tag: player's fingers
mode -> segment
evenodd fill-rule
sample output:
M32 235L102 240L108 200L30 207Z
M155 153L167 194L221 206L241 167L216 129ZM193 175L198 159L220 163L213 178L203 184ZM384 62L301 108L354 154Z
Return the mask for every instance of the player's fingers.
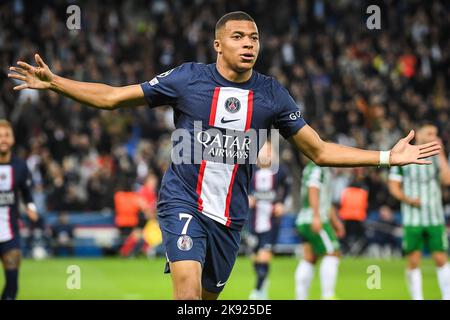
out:
M26 77L22 75L18 74L9 73L8 76L9 78L18 79L16 80L26 81Z
M45 63L44 62L40 56L40 55L36 53L35 56L36 63L41 67L43 68L45 67Z
M411 130L407 136L406 135L405 140L409 143L414 137L414 130Z
M23 69L28 70L33 70L34 67L25 62L21 61L18 61L17 64L18 65L22 67Z
M426 154L424 153L437 152L437 154L440 150L441 149L440 146L433 146L425 149L423 149L419 151L419 155Z
M14 87L13 90L17 91L19 90L26 89L28 87L26 83L19 85Z
M437 150L433 151L432 151L425 153L419 155L418 159L422 159L426 158L439 154L439 151Z
M24 69L18 67L14 67L12 66L8 69L10 70L18 73L22 75L26 75L27 73L28 72Z
M419 144L419 148L420 150L425 149L430 147L439 146L440 148L440 144L436 141L434 141L432 142L420 145Z
M427 165L432 164L432 161L426 160L417 160L414 162L413 163L421 165Z

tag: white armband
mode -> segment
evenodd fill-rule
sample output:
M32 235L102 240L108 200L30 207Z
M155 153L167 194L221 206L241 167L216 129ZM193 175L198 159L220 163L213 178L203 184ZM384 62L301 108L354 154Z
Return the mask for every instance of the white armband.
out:
M379 166L382 167L390 167L390 152L392 151L380 151L380 155Z

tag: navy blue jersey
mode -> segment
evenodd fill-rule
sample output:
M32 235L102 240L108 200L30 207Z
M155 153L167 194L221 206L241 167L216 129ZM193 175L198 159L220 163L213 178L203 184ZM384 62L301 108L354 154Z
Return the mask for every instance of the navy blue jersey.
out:
M25 203L28 204L33 203L31 191L32 182L30 173L25 162L12 155L11 160L7 163L0 163L0 242L8 241L19 235L19 227L18 223L19 217L19 194L21 194Z
M193 209L218 222L231 228L241 230L246 221L248 214L248 192L255 167L249 160L249 143L256 142L240 134L250 131L257 132L261 129L271 130L272 124L286 138L290 137L306 124L297 106L287 91L276 80L253 71L250 79L242 83L231 82L222 77L217 70L215 64L186 63L154 78L150 81L140 84L149 106L170 105L174 108L174 120L176 129L185 129L189 136L178 140L174 139L172 158L172 162L163 178L159 195L158 208L159 215L174 208L182 208ZM177 145L186 139L191 143L192 149L187 156L188 160L180 164L173 161L173 154L178 152ZM200 161L195 161L196 149L199 145L202 151ZM230 157L236 163L229 163ZM237 163L244 159L245 163ZM208 150L207 157L204 150Z
M283 203L290 191L291 187L291 179L286 174L286 170L281 166L277 172L273 172L270 168L257 168L251 183L250 195L256 199L255 207L250 210L250 228L252 232L259 233L270 231L273 224L273 205L278 202Z

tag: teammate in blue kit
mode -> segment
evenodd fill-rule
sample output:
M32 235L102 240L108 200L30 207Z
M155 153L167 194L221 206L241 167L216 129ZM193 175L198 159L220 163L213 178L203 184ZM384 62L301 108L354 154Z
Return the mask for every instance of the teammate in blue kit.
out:
M18 272L21 256L19 226L18 224L19 216L19 195L21 195L27 207L27 214L32 221L37 221L38 217L32 197L30 188L32 184L31 177L27 167L26 163L13 155L11 149L14 144L14 139L13 130L9 122L5 120L0 120L0 255L4 269L5 279L5 286L1 298L4 300L12 300L16 299L18 288Z
M294 101L286 90L273 78L265 76L253 70L260 49L258 29L253 19L244 12L233 12L222 16L216 24L214 46L218 59L214 64L186 63L141 84L117 87L102 84L73 81L53 74L39 55L35 55L37 68L19 60L8 76L23 82L13 89L18 90L27 88L49 89L92 107L109 110L122 107L170 105L174 108L176 133L183 137L174 141L174 154L182 158L183 162L173 161L162 179L157 210L168 262L166 271L171 271L175 299L216 299L228 280L237 255L240 242L240 231L247 220L248 210L248 189L253 175L255 164L251 162L251 151L262 142L243 134L275 127L287 139L315 163L322 166L359 166L402 165L412 163L424 164L429 162L422 159L438 153L439 146L436 142L417 146L408 144L415 134L411 131L407 138L400 140L391 151L370 151L347 147L322 141L315 131L307 125ZM191 147L179 149L180 145L187 145ZM200 149L200 161L196 161L198 153Z
M257 278L256 285L249 298L252 300L264 300L268 299L268 290L269 282L267 278L269 271L269 266L272 256L272 249L276 242L278 235L280 221L280 217L285 213L284 203L290 191L291 184L291 180L286 171L282 166L278 167L279 163L276 163L276 154L269 139L262 147L259 153L257 167L251 183L249 195L250 216L249 221L249 228L252 235L256 240L253 247L254 254L252 258L255 271Z

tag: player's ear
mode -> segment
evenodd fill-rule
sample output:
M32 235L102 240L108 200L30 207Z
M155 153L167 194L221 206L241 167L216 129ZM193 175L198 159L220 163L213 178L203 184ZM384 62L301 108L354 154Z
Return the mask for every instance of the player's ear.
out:
M222 53L220 40L216 39L214 41L214 48L217 53L220 54Z

